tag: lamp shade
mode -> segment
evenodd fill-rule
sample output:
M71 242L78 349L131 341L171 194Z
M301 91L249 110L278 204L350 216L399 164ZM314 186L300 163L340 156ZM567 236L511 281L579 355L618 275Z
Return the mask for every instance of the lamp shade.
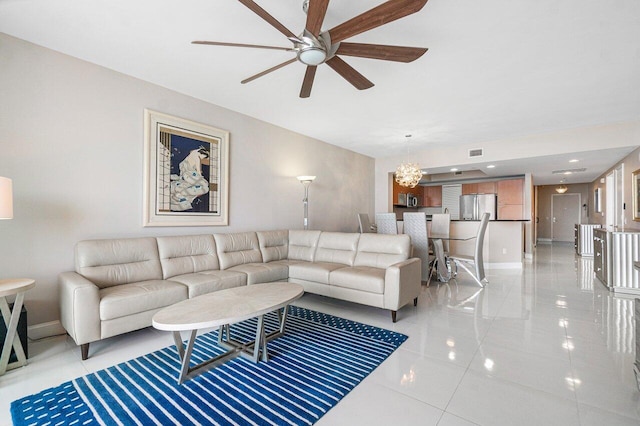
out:
M12 184L12 180L8 178L0 176L0 219L13 219L13 207Z

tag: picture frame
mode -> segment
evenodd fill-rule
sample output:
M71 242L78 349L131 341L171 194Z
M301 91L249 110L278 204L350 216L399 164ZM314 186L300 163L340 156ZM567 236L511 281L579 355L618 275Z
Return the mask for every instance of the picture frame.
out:
M632 201L633 207L633 221L640 221L640 207L639 203L640 197L640 169L636 169L632 174L632 193L633 203Z
M228 226L229 172L229 132L215 127L151 110L144 109L144 194L143 227L164 226Z
M599 213L603 212L602 211L601 189L602 188L596 188L594 191L594 212Z

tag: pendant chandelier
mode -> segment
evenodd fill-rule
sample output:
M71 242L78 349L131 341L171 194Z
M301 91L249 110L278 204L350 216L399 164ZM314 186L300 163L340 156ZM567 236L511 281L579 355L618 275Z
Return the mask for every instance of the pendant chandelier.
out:
M395 174L395 180L400 186L412 188L416 187L420 181L423 175L422 171L417 163L412 163L407 160L407 162L402 162L397 168ZM409 144L408 146L409 138L413 135L406 135L407 145L407 157L409 157Z
M560 194L565 194L563 193L567 192L568 188L565 184L565 179L561 179L560 184L560 185L555 188L555 191Z

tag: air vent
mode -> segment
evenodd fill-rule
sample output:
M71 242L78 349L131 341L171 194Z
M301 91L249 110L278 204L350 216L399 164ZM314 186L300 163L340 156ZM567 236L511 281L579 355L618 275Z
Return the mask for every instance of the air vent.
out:
M454 172L455 177L456 176L461 175L464 173L461 171L458 171Z
M578 173L586 171L586 168L577 168L575 169L570 169L556 170L552 171L552 174L569 174Z
M469 158L480 157L484 156L483 155L483 149L481 148L477 149L471 149L468 151L469 155Z

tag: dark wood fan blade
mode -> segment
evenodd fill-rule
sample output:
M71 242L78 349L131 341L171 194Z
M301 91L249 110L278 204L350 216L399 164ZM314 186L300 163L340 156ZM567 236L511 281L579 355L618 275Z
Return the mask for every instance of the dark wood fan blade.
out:
M296 49L291 48L271 46L259 45L250 44L232 43L221 42L207 41L192 41L192 44L209 45L221 46L238 47L256 48L265 49L280 50L289 51L293 51Z
M327 66L328 65L350 83L359 90L362 90L370 88L374 86L374 84L345 62L340 58L336 56L326 62Z
M268 69L241 81L242 85L250 82L265 75L297 61L297 58L294 58Z
M305 75L300 93L300 98L309 98L313 84L314 79L317 68L316 66L308 66Z
M390 0L335 27L329 31L332 43L336 43L361 33L383 25L419 11L426 4L427 0Z
M238 0L247 7L282 33L287 37L297 37L282 24L252 0Z
M327 9L330 0L310 0L308 8L307 13L306 29L310 32L316 37L319 35L321 28Z
M335 54L391 61L404 62L411 62L417 59L427 52L427 48L408 47L400 46L394 46L371 44L353 43L341 42Z

